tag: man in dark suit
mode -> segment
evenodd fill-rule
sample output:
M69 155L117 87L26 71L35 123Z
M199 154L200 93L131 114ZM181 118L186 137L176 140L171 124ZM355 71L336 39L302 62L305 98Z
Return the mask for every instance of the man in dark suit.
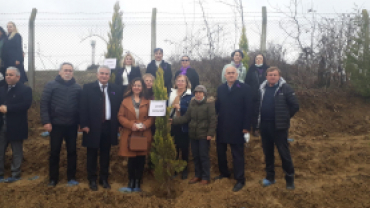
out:
M234 66L228 65L225 71L226 83L220 85L217 91L216 110L218 116L217 137L216 137L218 160L220 175L214 178L215 180L230 177L230 173L228 169L226 151L227 153L227 145L230 144L233 160L234 177L237 182L232 190L235 192L243 188L245 183L244 168L244 145L245 141L243 136L250 131L252 110L252 103L253 105L251 90L249 86L240 82L237 80L238 72Z
M87 147L87 167L89 186L91 190L96 191L97 187L96 181L97 179L97 166L98 150L100 150L100 169L99 184L103 186L103 188L110 189L108 181L110 154L111 145L118 145L117 136L119 123L117 117L118 111L123 98L123 94L120 87L112 83L108 83L112 71L106 66L99 66L97 73L97 81L90 83L84 85L81 98L80 113L80 126L83 132L83 146Z
M0 161L0 181L11 183L20 179L21 173L21 165L23 158L23 140L27 139L28 135L28 124L27 113L32 103L32 91L30 87L23 85L20 81L20 71L14 67L8 67L5 75L7 84L0 89ZM12 176L4 180L4 166L5 152L9 143L11 144L12 152L12 164L11 166Z

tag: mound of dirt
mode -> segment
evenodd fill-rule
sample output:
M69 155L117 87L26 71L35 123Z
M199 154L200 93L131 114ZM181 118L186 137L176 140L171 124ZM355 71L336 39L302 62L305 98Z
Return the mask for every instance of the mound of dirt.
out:
M336 207L370 207L370 200L368 196L370 180L370 138L367 132L368 122L368 108L366 102L349 94L336 92L310 91L297 92L301 106L301 110L292 121L291 134L295 141L290 144L296 172L296 191L287 191L285 187L284 174L281 168L281 162L276 151L276 174L277 184L264 189L258 182L264 177L264 159L260 139L253 137L245 152L245 173L247 181L245 187L239 192L235 193L231 191L235 181L231 179L225 179L211 182L209 186L201 186L197 184L189 185L186 180L174 179L176 196L172 199L166 199L160 191L154 178L149 174L145 172L142 193L126 194L120 193L117 189L127 184L127 168L123 164L123 159L117 156L118 147L112 148L111 159L111 175L109 179L112 186L112 190L103 190L100 186L98 192L91 192L88 187L86 168L86 149L81 146L81 135L78 140L78 154L77 179L81 184L75 187L66 187L66 151L64 147L61 152L60 173L60 181L56 188L47 188L48 178L49 139L37 136L41 132L37 104L30 112L32 135L25 143L25 159L22 169L23 173L22 180L12 184L0 183L0 207L38 207L68 208L81 207L159 207L163 208L170 207L213 207L251 207L276 208L285 207L289 208ZM218 175L216 147L213 140L211 147L211 177ZM6 164L7 176L9 176L11 154L8 150ZM193 165L191 161L189 179L194 175ZM229 152L228 156L231 165L231 156Z

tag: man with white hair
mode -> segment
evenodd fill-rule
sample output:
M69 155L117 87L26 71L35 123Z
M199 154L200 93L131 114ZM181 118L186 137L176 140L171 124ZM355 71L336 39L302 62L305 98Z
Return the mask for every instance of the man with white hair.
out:
M6 182L11 183L19 180L21 175L21 166L23 158L23 140L28 139L28 110L32 103L32 89L21 82L19 82L20 78L20 71L14 67L8 67L5 74L7 86L0 88L0 161L0 182ZM12 161L11 168L12 176L4 180L4 168L5 152L9 144L11 144L12 152Z
M226 82L218 87L217 94L217 99L215 104L216 108L216 114L218 114L218 121L216 142L217 146L218 162L220 175L214 178L216 180L230 177L230 173L228 169L226 151L227 153L227 145L230 144L233 161L234 179L237 181L232 191L236 192L242 189L245 183L244 168L244 142L245 144L244 134L246 134L250 131L252 110L252 100L251 89L248 84L244 84L237 80L238 76L238 71L234 66L230 65L226 66L225 73Z
M76 142L79 120L79 105L82 88L78 85L73 77L74 68L71 63L66 62L61 64L59 74L54 80L49 82L45 85L40 104L41 121L46 131L50 133L50 147L49 170L49 187L55 187L59 179L59 164L61 147L64 139L66 143L67 155L67 172L68 186L72 186L79 185L75 178L76 170L76 162L77 158L76 149Z
M111 74L111 69L106 66L99 66L97 73L97 81L90 83L84 85L81 98L80 111L80 127L84 133L83 134L83 146L87 147L87 167L89 186L92 191L96 191L98 188L96 183L97 177L97 164L98 152L99 150L100 162L99 184L103 186L106 190L111 188L108 182L109 169L110 153L111 145L117 145L118 143L117 134L119 125L117 116L123 97L123 93L120 86L108 82Z

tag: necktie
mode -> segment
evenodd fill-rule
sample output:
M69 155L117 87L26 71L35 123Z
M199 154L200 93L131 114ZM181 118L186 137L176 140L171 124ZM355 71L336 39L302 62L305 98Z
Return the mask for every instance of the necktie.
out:
M102 93L103 99L103 109L102 114L103 112L102 122L105 122L106 118L106 104L105 91L105 87L106 89L107 85L102 85L102 89L103 89Z

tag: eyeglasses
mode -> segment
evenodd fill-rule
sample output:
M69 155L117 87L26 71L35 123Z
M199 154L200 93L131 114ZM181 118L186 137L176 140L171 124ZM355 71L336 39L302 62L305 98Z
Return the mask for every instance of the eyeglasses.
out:
M182 62L186 62L190 60L181 60Z

